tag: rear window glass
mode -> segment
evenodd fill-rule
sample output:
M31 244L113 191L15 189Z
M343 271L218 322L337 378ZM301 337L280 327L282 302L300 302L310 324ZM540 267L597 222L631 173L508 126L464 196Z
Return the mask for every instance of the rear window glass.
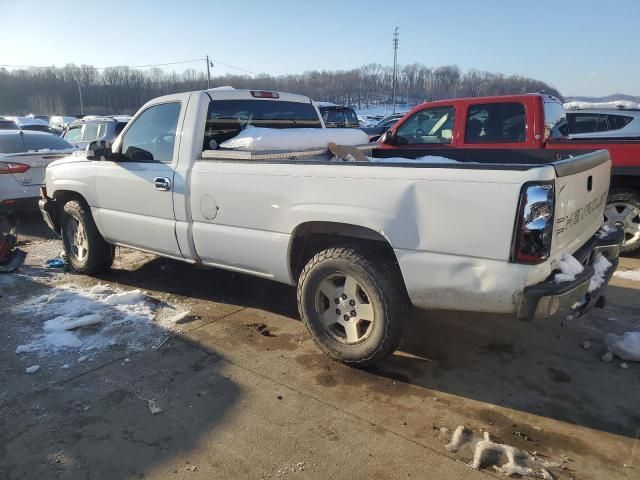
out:
M265 100L214 100L209 103L205 131L204 147L208 149L212 140L219 144L235 136L242 130L248 126L271 128L321 128L321 122L313 105L305 103Z
M633 120L633 117L628 116L616 115L609 115L608 118L609 130L618 130L623 128Z
M352 110L345 110L345 118L348 125L354 126L358 126L359 124L357 117L354 111Z
M10 134L8 135L0 135L0 153L8 154L15 153L19 153L24 152L24 148L21 139L21 135L17 134Z
M466 133L466 143L511 143L524 142L526 139L526 123L525 108L523 104L519 103L496 103L492 104L479 104L470 106L467 114Z
M26 151L53 150L65 150L73 148L67 141L53 134L41 134L31 135L25 134L23 137L24 146Z

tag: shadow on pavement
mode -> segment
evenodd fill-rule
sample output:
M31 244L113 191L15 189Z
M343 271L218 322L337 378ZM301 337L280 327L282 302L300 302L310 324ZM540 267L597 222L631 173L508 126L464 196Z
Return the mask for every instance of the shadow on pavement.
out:
M95 352L84 352L92 358L80 362L78 351L66 351L53 355L40 356L36 353L15 354L16 346L42 331L42 319L12 311L11 304L22 291L30 297L47 292L43 285L23 277L0 286L4 294L0 300L0 335L3 339L0 351L0 478L143 478L151 472L160 473L159 478L167 478L178 464L181 471L195 468L189 462L189 454L195 450L203 437L224 423L241 396L240 388L221 370L223 364L212 349L200 345L196 347L176 335L156 349L147 347L141 352L130 351L131 343L117 343ZM40 370L32 375L25 374L25 365L40 364ZM156 414L151 413L148 400L153 400L162 411ZM159 328L156 336L163 337L167 334ZM71 368L61 368L67 362ZM150 339L140 338L141 343Z

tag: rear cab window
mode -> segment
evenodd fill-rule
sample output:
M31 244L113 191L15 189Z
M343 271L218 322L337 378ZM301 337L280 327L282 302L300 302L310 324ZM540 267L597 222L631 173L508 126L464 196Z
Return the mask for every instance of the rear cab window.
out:
M314 106L310 103L304 103L274 100L258 100L240 99L238 100L214 100L210 101L207 114L203 145L203 149L214 149L223 142L234 137L244 129L249 126L268 128L322 128L321 121Z
M511 102L503 103L473 104L468 107L466 122L465 142L470 144L493 143L518 143L526 141L526 113L525 106L521 103Z

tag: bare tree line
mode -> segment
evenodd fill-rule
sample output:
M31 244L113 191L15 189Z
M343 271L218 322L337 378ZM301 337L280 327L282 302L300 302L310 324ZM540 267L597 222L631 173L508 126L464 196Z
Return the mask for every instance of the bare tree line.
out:
M79 88L81 89L85 113L133 113L149 99L165 94L207 88L206 73L190 69L180 73L164 71L160 69L139 70L126 67L116 67L99 70L89 66L69 65L63 68L45 68L12 70L0 69L0 114L24 114L29 112L41 114L80 114ZM275 76L264 74L253 77L242 75L213 76L212 85L230 85L234 87L284 91L303 94L315 99L364 108L389 103L392 81L392 68L375 63L346 71L311 71L298 74ZM432 68L416 63L401 67L398 76L398 97L400 102L412 105L425 101L457 97L495 95L543 91L560 97L559 92L542 81L520 76L506 76L501 74L474 70L463 72L458 66L444 66Z

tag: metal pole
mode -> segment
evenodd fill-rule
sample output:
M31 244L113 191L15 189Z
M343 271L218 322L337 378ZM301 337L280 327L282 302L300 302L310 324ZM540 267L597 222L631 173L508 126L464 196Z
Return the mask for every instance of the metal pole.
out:
M208 89L212 88L211 87L210 67L210 64L208 54L206 57L207 69L208 85Z
M79 97L80 103L81 115L84 115L83 104L81 88L81 85L79 81L77 82L78 86Z
M399 38L398 26L396 26L394 30L393 37L394 58L393 73L393 92L392 96L393 106L392 113L395 113L396 101L397 77L397 54Z

